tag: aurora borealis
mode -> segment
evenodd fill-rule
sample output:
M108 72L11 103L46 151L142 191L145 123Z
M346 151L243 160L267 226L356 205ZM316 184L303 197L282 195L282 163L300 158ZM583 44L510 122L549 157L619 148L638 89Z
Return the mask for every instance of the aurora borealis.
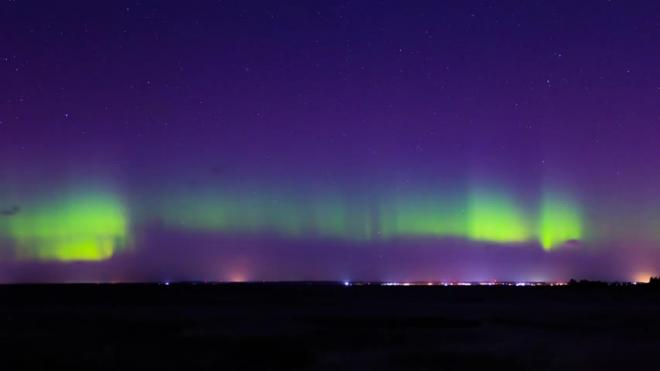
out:
M627 7L623 1L547 2L322 2L200 1L190 4L174 1L63 2L23 1L0 4L0 282L44 281L237 280L293 280L486 279L567 280L573 277L626 280L660 271L660 72L658 5L650 2Z
M202 192L196 196L183 196L166 197L157 203L164 207L153 216L172 228L231 233L263 233L268 232L291 238L309 237L354 240L383 240L405 237L448 237L502 244L510 243L537 242L548 250L568 241L581 238L581 220L577 214L577 206L545 195L539 208L540 219L536 222L533 215L526 213L517 206L515 200L504 195L481 190L469 193L462 199L460 194L442 195L433 194L400 196L394 203L386 195L376 202L360 202L336 196L312 196L305 200L288 199L277 194L262 197L268 192L256 191L241 193L222 192L215 194Z
M114 251L127 243L127 221L124 208L112 195L88 193L84 190L62 199L35 203L26 205L28 212L15 215L6 222L7 226L3 236L12 241L18 257L25 259L33 258L47 260L65 261L74 260L103 260L111 257Z

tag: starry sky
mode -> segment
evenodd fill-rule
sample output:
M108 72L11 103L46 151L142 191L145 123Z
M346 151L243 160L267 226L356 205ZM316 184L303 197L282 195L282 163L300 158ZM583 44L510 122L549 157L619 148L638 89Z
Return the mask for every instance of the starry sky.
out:
M652 1L191 1L3 1L0 9L0 282L26 282L212 280L566 280L570 279L643 280L660 272L660 71L660 3Z

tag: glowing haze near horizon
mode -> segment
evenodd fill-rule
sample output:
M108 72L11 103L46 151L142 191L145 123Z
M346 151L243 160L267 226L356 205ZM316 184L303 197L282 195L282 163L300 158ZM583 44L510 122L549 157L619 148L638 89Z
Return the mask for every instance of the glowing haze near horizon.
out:
M21 1L0 4L0 282L62 281L225 280L562 280L572 278L639 280L660 272L660 71L659 5L652 2L600 1L397 2L391 1L264 2L86 1Z

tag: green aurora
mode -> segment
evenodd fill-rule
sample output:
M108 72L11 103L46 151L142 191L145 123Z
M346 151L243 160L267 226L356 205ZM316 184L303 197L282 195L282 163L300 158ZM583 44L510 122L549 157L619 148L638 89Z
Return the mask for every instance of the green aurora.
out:
M394 195L388 194L370 201L357 197L345 197L340 194L326 194L303 198L275 193L250 192L248 197L244 192L226 190L219 192L197 192L193 195L182 193L163 197L147 219L156 218L169 227L182 230L227 233L270 233L289 238L333 238L352 241L366 241L421 237L455 238L499 244L518 244L536 242L546 250L551 250L568 241L582 239L583 223L579 205L565 197L560 197L554 194L544 194L537 208L538 212L524 208L512 195L504 192L490 191L483 188L464 194L453 192L442 194L427 192Z
M384 241L401 238L455 238L504 245L531 243L535 241L545 250L552 250L571 240L582 240L584 224L580 206L567 195L547 192L543 194L536 213L521 206L512 194L481 188L466 192L417 192L389 194L373 199L345 196L339 193L304 195L287 192L237 191L233 189L194 192L166 193L137 208L139 217L130 221L128 209L119 195L112 192L93 190L72 192L50 199L39 199L22 206L20 214L5 217L0 229L0 238L11 241L18 258L59 261L104 261L129 245L131 228L136 224L146 225L158 221L169 229L196 232L232 234L271 234L291 239L320 238L354 241Z
M576 203L570 200L567 196L554 193L545 193L543 197L541 204L539 219L539 242L544 249L549 250L570 240L580 240L583 236L583 225L581 212Z
M5 218L0 234L12 241L19 259L28 259L62 261L96 261L110 258L119 249L126 246L129 238L127 211L118 198L111 193L103 192L81 192L54 198L50 200L30 202L22 207L20 212L10 217Z

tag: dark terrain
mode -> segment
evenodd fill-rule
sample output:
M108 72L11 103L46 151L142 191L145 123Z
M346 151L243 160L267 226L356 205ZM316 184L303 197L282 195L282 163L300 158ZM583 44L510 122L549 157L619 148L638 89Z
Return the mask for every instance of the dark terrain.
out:
M326 284L142 285L0 285L0 360L3 370L42 369L123 370L127 369L292 370L441 370L467 369L548 370L657 369L660 356L660 290L647 286L601 287L413 287L342 286Z

